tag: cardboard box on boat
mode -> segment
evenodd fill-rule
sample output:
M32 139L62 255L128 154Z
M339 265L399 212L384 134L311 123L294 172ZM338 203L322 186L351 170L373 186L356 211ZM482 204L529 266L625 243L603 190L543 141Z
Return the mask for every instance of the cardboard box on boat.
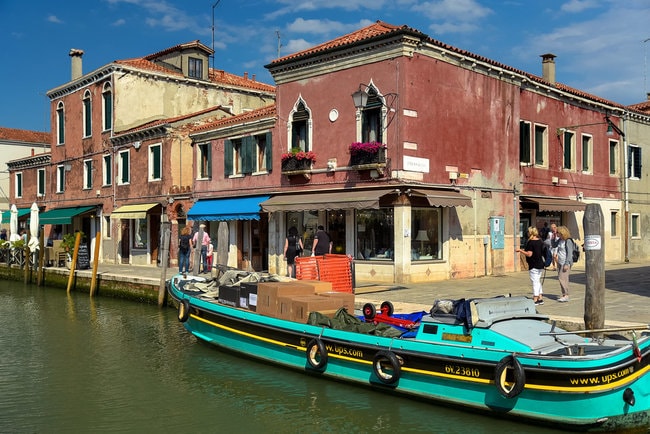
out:
M278 317L279 312L278 297L284 297L307 295L314 295L313 287L309 285L299 283L298 281L291 281L289 282L259 282L257 288L257 313L269 316Z
M314 289L314 293L317 294L323 292L331 292L333 291L331 282L322 281L318 280L299 280L299 282L304 284L311 285Z
M348 313L354 314L355 306L355 295L352 293L334 291L328 292L323 292L316 294L319 296L329 298L337 301L339 304L337 308L345 307Z
M218 302L222 304L234 307L240 307L240 286L220 285L219 290L218 298Z
M340 300L328 297L322 297L319 295L304 296L284 297L280 299L281 303L282 319L287 319L302 323L306 323L310 313L316 311L329 316L333 316L340 306ZM286 306L290 306L290 311L286 311Z
M257 311L257 306L258 282L240 282L240 307L250 309L248 310Z

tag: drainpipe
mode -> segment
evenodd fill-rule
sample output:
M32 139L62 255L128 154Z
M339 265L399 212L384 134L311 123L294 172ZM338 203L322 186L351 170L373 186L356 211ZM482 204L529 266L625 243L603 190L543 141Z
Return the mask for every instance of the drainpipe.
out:
M625 239L624 244L624 260L627 264L629 261L629 245L630 241L629 220L629 193L628 189L629 185L629 177L627 172L629 161L628 148L626 116L623 116L623 130L624 134L623 136L624 158L624 166L621 171L623 177L624 201L624 216L625 224L624 235Z
M518 216L518 207L519 209L518 200L518 192L516 186L513 190L513 271L517 271L519 267L517 267L519 256L516 250L519 246L519 242L517 234L519 221Z

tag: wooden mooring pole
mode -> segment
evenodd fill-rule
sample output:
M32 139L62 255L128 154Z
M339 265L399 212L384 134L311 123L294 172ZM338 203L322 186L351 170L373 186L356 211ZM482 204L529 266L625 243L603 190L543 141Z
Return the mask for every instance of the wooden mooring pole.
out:
M586 284L585 295L584 317L585 329L589 330L596 329L603 329L605 322L605 274L604 263L605 241L603 236L604 220L601 208L599 204L588 204L583 218L584 236L584 248Z
M171 234L170 223L164 222L162 225L162 246L160 254L161 268L161 274L158 298L158 306L162 307L164 304L166 292L166 283L167 265L169 258L169 250Z
M81 239L81 232L77 232L75 240L75 244L73 253L72 262L70 268L69 278L68 280L67 291L68 295L71 291L72 285L74 279L75 271L77 260L79 247Z
M98 261L100 249L101 236L101 232L97 231L95 238L95 245L93 259L93 266L91 283L90 290L90 297L94 296L96 292L97 281Z

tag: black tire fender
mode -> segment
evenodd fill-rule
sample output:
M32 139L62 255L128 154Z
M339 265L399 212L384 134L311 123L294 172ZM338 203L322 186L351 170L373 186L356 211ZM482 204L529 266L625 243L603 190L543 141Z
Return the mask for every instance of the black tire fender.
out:
M185 322L188 320L190 311L190 304L188 300L187 299L183 299L179 301L178 314L178 320L181 322Z
M525 372L521 364L514 355L508 355L499 361L495 369L495 382L497 389L501 395L507 398L513 398L519 395L523 391L526 381ZM512 378L508 378L508 371L512 371Z
M390 385L394 385L399 381L401 373L401 364L397 355L390 351L381 350L375 355L373 361L373 370L375 375L383 384Z
M328 355L327 350L322 340L318 339L311 339L307 346L306 351L307 361L310 367L316 370L322 371L326 368L328 360Z

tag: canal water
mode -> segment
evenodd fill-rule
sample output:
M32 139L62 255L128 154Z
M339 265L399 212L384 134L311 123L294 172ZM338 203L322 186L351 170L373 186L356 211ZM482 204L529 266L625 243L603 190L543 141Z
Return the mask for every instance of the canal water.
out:
M82 293L66 294L65 290L32 286L17 282L0 281L0 433L145 433L389 433L414 432L493 434L508 432L549 433L554 431L459 411L406 398L398 398L372 390L322 379L235 356L199 342L184 330L173 309L99 297L92 298Z

